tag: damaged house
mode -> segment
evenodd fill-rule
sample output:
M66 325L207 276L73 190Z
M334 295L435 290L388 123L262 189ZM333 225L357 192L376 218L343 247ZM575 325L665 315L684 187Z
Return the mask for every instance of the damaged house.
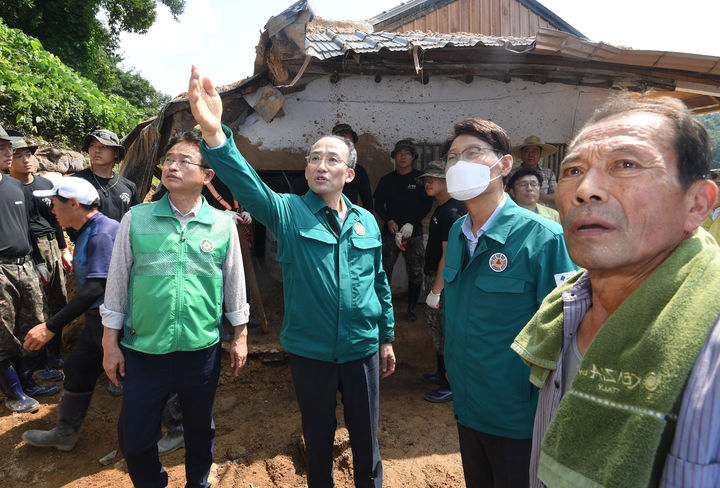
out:
M257 45L254 76L219 90L224 102L224 121L234 132L236 145L271 187L277 191L303 193L307 190L303 175L306 148L338 123L349 123L358 134L358 161L367 169L373 189L380 177L393 169L389 154L396 140L413 137L421 155L416 165L439 158L439 148L455 122L472 116L493 120L508 131L514 144L533 134L559 147L558 155L545 163L555 168L569 139L603 100L616 90L650 90L681 98L696 114L720 109L720 58L681 53L634 50L593 42L535 0L410 0L362 23L334 22L316 18L305 0L301 0L268 21ZM141 124L123 140L128 150L123 171L143 194L149 190L161 151L171 134L194 127L187 99L175 98L155 118Z

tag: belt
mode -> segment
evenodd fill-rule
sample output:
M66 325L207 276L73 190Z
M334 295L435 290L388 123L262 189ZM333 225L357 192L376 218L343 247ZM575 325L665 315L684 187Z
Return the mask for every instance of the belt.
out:
M42 236L39 236L38 239L43 239L49 241L55 240L56 239L56 235L53 233L45 235Z
M21 265L32 260L32 256L30 255L19 257L10 257L0 256L0 264L12 264Z

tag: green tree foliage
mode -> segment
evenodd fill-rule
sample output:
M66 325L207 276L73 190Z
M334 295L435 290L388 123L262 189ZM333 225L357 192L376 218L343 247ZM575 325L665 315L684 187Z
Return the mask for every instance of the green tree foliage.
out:
M98 0L3 0L0 4L0 16L9 27L21 29L24 33L40 40L45 48L59 57L63 62L94 82L103 92L128 96L130 87L138 88L140 92L130 97L137 99L147 98L148 105L137 105L147 112L156 113L162 99L168 96L157 92L149 83L140 83L138 74L126 73L115 66L121 60L116 54L120 32L144 33L155 22L157 3L161 3L169 7L172 14L176 19L184 10L185 0ZM98 14L101 10L106 15L107 27L98 19ZM149 88L153 90L148 98Z
M720 112L705 114L697 116L697 118L707 129L711 140L713 159L713 168L720 168Z
M40 42L18 30L7 27L0 18L0 123L5 127L19 130L25 133L39 136L47 140L63 143L77 148L81 147L84 135L98 127L108 128L119 134L125 134L141 121L141 113L123 98L113 94L105 96L94 83L82 77L52 54L44 50Z

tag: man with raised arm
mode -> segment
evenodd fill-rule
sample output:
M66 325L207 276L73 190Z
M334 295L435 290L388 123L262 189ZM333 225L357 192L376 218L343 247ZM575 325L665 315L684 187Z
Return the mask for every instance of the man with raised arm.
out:
M352 180L357 156L352 142L337 136L323 136L309 148L305 175L310 189L305 195L277 194L267 187L237 149L230 130L221 125L222 102L210 79L201 77L197 68L193 66L189 89L190 108L204 135L203 155L220 177L231 189L236 199L259 221L271 229L278 239L278 256L283 272L285 311L280 339L283 346L290 354L290 365L301 416L307 454L308 485L312 488L332 486L332 450L336 422L335 415L337 390L342 392L345 420L350 436L356 486L381 488L382 484L382 467L377 437L379 402L379 380L393 373L395 366L393 348L394 324L390 290L382 267L380 234L374 216L342 195L343 185Z

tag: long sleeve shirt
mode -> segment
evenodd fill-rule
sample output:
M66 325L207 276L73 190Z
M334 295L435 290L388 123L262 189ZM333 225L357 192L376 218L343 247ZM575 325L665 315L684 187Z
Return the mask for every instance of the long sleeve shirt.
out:
M117 234L109 269L105 293L105 300L100 309L104 326L113 329L122 329L128 306L128 286L130 278L130 272L134 261L131 247L129 234L132 214L128 211L122 219ZM247 323L249 315L249 306L246 299L246 292L243 267L239 241L236 232L232 232L226 258L222 268L225 316L233 327ZM202 201L184 215L170 202L173 213L177 217L183 228L197 215L202 205Z
M278 239L278 260L282 266L285 311L280 339L283 346L288 352L307 358L336 363L343 363L369 356L377 351L380 342L390 342L394 336L394 321L390 290L382 264L381 240L375 218L364 209L352 204L346 197L347 215L339 227L339 235L334 232L326 214L327 204L311 190L302 196L276 193L268 187L236 148L229 129L225 128L227 139L223 145L210 149L203 142L202 151L204 158L231 190L236 199L259 221L268 227ZM337 211L331 212L337 220Z
M684 394L675 430L674 440L665 464L661 487L714 487L720 477L720 319L709 334L702 352L696 360ZM558 358L557 368L548 378L540 391L535 419L530 470L530 487L535 488L545 486L537 477L539 457L543 438L563 396L564 354ZM570 347L585 314L592 305L592 294L589 276L586 272L570 290L563 292L563 312L564 330L563 351Z

